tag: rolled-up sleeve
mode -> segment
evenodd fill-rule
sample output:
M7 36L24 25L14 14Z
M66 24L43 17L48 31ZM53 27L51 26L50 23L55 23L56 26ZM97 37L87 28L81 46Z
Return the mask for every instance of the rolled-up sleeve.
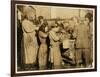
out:
M59 40L59 36L58 36L53 32L49 32L50 37L55 41L58 41Z

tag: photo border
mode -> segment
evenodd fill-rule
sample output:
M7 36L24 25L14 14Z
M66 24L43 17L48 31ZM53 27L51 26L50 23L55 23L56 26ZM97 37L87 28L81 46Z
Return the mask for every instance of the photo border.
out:
M11 3L11 77L20 76L36 75L53 74L68 73L83 72L97 71L97 6L95 5L87 5L75 4L71 4L67 3L69 4L65 3L67 4L63 3L57 3L43 2L28 1L22 1L12 0ZM94 17L95 21L94 19L95 24L94 22L95 30L95 35L94 33L95 41L94 39L95 43L94 47L95 51L95 56L94 57L95 59L94 63L95 61L94 65L95 63L94 69L88 69L76 70L60 71L61 70L57 71L53 71L41 72L37 72L23 73L16 73L16 67L15 69L16 63L16 52L15 54L16 48L16 44L15 40L16 36L16 32L15 27L16 29L15 24L15 5L17 4L29 4L40 5L44 5L49 6L47 5L52 6L59 6L57 7L61 6L64 7L62 6L66 7L70 7L85 8L90 8L94 9L95 13L95 19Z

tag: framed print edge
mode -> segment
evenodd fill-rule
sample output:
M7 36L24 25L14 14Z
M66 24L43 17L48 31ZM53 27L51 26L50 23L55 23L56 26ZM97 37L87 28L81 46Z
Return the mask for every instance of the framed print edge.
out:
M14 45L15 39L14 41L15 36L14 38L15 34L14 32L15 32L14 28L15 29L13 25L14 25L13 19L14 15L14 1L11 1L11 77L14 77L15 75L15 61L14 63L15 59L15 55L14 57L15 53L14 54L15 49L15 45L14 47L15 43Z
M72 4L55 3L43 2L28 1L23 1L11 0L11 77L21 76L36 75L52 74L69 73L74 73L78 72L76 73L85 72L90 72L97 71L97 6L95 5L86 5ZM17 37L16 32L16 26L15 28L16 24L15 20L16 16L15 18L15 13L16 7L15 9L16 4L27 4L40 5L44 5L49 6L47 5L52 6L56 6L60 7L58 6L65 7L69 7L84 8L92 8L93 9L95 13L94 14L95 18L94 16L94 27L95 25L94 29L95 27L94 39L95 43L94 41L94 52L95 50L94 55L94 68L79 69L77 70L78 69L70 70L64 69L60 70L58 69L59 70L48 71L50 70L44 71L35 71L37 72L32 71L27 73L22 73L24 72L20 73L16 72L17 68L16 65L17 67L16 62L16 51L17 53L16 48L17 50L16 45L17 45L16 42L16 35Z

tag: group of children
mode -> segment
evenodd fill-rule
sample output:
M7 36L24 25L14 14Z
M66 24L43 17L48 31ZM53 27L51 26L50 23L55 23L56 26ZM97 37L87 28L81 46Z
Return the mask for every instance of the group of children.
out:
M85 16L83 21L81 23L80 20L76 17L74 17L69 20L61 22L58 21L60 20L56 20L51 24L49 24L48 21L45 20L43 16L38 16L40 17L36 18L36 10L34 7L28 6L23 6L22 8L18 9L17 24L18 26L17 31L17 45L20 49L19 48L17 52L18 56L20 55L20 58L18 58L19 67L24 66L25 71L26 70L37 69L41 70L48 69L60 69L64 68L64 65L68 63L70 63L76 67L80 67L82 64L84 67L88 67L92 65L92 57L91 52L92 54L91 45L91 38L92 38L90 30L90 22L92 22L92 18L90 21L91 16L92 17L89 13ZM19 26L22 31L18 31L19 30ZM20 27L18 23L18 21L20 23ZM22 19L21 17L22 15Z

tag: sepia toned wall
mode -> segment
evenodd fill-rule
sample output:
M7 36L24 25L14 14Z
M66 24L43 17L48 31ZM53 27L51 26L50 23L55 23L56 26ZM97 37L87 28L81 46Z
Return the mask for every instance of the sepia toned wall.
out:
M78 9L74 9L64 8L56 8L56 17L63 18L70 18L74 16L79 16L79 10Z
M50 19L51 17L51 7L47 6L48 7L44 6L34 6L33 4L33 6L36 10L36 16L39 17L37 16L42 16L47 19Z
M37 17L40 16L45 16L43 17L47 19L56 18L70 18L75 16L80 17L84 17L87 12L87 10L80 9L82 10L78 9L73 9L66 7L58 7L44 6L37 6L39 5L35 6L37 5L33 6L35 5L32 6L36 9L36 13Z

